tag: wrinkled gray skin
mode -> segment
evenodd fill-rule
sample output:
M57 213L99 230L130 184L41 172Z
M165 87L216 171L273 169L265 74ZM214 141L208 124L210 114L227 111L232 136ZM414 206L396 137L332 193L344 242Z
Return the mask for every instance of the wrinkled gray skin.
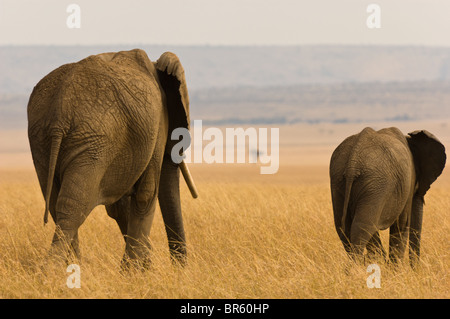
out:
M174 259L184 263L186 254L185 237L181 212L179 188L179 167L171 161L170 152L174 142L169 140L171 132L175 127L189 127L189 102L183 69L176 55L169 52L165 53L153 64L143 50L135 50L94 55L75 63L63 65L46 76L35 87L28 102L28 134L35 168L46 202L45 223L49 211L56 225L56 229L51 248L51 255L67 258L68 250L79 258L78 230L93 208L105 204L108 215L116 220L126 242L125 254L122 265L128 265L132 261L145 266L149 265L149 234L158 197L166 228L171 253Z
M403 257L409 236L410 263L414 267L419 259L424 197L430 186L442 172L446 161L445 148L434 135L424 130L412 132L405 136L396 128L388 128L377 131L366 127L362 132L347 138L337 147L332 156L330 166L330 178L335 227L345 249L351 257L361 263L365 247L370 258L380 252L385 258L386 254L381 244L379 230L389 229L389 259L394 264Z

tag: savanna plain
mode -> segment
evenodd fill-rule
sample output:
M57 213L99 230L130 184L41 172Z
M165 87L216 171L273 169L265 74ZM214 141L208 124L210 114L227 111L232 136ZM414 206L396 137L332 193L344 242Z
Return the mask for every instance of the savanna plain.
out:
M448 215L450 208L450 175L448 166L426 196L422 238L421 265L413 271L409 266L406 253L403 262L395 269L382 261L377 262L381 270L381 288L367 288L367 265L355 265L349 261L334 228L328 172L328 164L332 151L346 136L359 132L364 126L358 124L346 125L325 125L304 125L280 127L280 164L278 172L272 175L260 175L260 164L191 164L190 168L199 192L197 200L191 197L185 183L181 183L182 203L188 246L188 263L184 268L171 264L161 214L158 207L150 235L153 247L151 270L120 272L120 262L124 249L124 242L115 221L108 217L103 206L95 208L80 229L81 263L81 288L68 289L66 268L48 262L47 255L55 227L52 221L44 227L43 223L44 201L28 152L2 152L0 175L0 298L287 298L450 298L450 227ZM444 122L430 123L429 130L436 134L447 147L450 140L450 128ZM13 146L26 142L26 134L17 132L2 133L2 142ZM399 128L404 132L426 127L417 123L408 123ZM386 249L388 241L387 231L382 231L382 240ZM388 126L379 122L378 128Z

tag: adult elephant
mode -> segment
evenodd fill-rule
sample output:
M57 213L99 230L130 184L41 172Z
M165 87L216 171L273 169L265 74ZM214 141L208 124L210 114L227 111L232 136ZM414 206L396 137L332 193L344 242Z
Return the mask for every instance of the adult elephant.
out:
M180 127L189 128L189 98L183 68L177 56L169 52L163 53L156 63L152 63L144 51L137 49L90 56L76 63L66 64L49 73L35 87L28 102L28 134L34 164L46 204L44 220L47 224L49 211L56 225L51 248L52 255L67 256L67 247L79 258L78 230L93 208L98 205L105 205L108 215L116 220L127 244L123 261L126 266L131 259L142 265L148 265L150 247L148 238L158 197L167 233L171 254L174 259L184 263L186 254L185 235L180 204L179 181L179 165L172 161L171 149L175 142L170 139L171 130ZM188 171L183 171L183 175L189 176Z
M370 128L365 128L358 134L350 136L341 143L332 154L330 165L330 178L335 227L345 249L353 259L362 261L364 249L371 255L379 251L386 255L381 244L379 230L389 229L389 259L395 264L404 254L409 236L410 263L413 267L419 259L424 197L430 186L442 172L446 161L445 148L434 135L425 130L412 132L405 137L398 128L387 128L376 131Z

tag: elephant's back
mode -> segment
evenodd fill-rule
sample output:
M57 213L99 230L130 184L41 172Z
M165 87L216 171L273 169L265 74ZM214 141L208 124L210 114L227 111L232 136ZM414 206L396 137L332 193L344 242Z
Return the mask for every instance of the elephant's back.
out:
M63 90L62 108L64 116L70 119L70 129L67 135L68 139L78 140L83 135L83 142L89 141L96 150L100 151L107 155L119 152L122 157L131 159L143 157L138 153L147 153L156 138L160 123L164 118L165 109L158 84L153 77L136 68L105 61L97 56L91 56L77 63L67 78Z
M148 164L158 137L158 130L167 115L159 85L152 75L145 72L140 68L110 62L96 56L91 56L78 62L63 66L53 71L41 80L35 88L30 98L29 106L30 139L33 155L36 153L36 158L46 158L49 153L52 131L56 129L63 132L63 139L59 153L57 169L63 171L72 166L94 165L97 169L98 174L108 174L108 169L116 175L115 179L122 182L124 188L129 188L128 184L132 183ZM137 173L130 173L130 169Z
M51 126L67 132L70 128L71 123L76 123L93 121L103 125L114 124L145 125L144 121L150 121L163 111L163 98L159 84L152 72L146 72L142 64L152 67L154 66L149 60L144 63L135 61L125 54L119 52L90 56L78 62L64 65L54 70L40 80L33 90L28 103L28 110L29 128L37 125L39 131L44 126L51 130ZM125 53L134 52L142 54L142 50L125 51ZM132 123L119 123L126 120ZM114 60L108 56L116 57Z
M394 211L405 204L411 190L414 171L413 160L407 144L403 142L404 136L396 129L384 129L379 131L366 131L358 137L352 151L353 166L357 168L359 173L358 177L355 181L355 187L362 193L358 195L364 198L371 197L385 199L384 206L384 211ZM348 166L347 170L351 169L352 165ZM390 221L383 224L388 225Z
M66 77L65 94L69 99L72 97L79 99L88 106L96 107L100 112L113 107L121 109L128 114L133 107L137 111L145 108L151 112L152 106L159 107L162 103L161 91L158 83L154 75L144 70L137 62L127 59L127 63L123 62L107 61L99 56L91 56L75 64L71 71L70 75Z
M164 111L163 99L159 85L152 75L146 73L135 65L113 63L97 56L91 56L74 64L61 80L58 101L53 101L53 107L58 115L56 121L62 123L63 129L67 134L72 134L75 140L80 136L96 138L99 148L110 143L115 144L122 143L124 139L137 140L147 140L152 138L154 128L158 126Z
M405 178L409 178L411 174L412 157L407 144L406 140L403 135L398 134L400 131L392 129L384 129L377 132L371 128L366 128L359 133L351 136L344 140L336 149L333 153L330 164L330 176L332 180L342 181L345 176L349 178L358 176L359 180L369 179L386 180L386 184L390 180L394 180L393 176L405 176Z
M405 174L407 169L409 169L412 159L407 143L406 139L400 131L396 128L387 128L378 131L370 130L372 131L361 132L360 137L354 148L354 152L359 154L364 161L373 164L369 166L379 170L383 167L395 167L400 174Z

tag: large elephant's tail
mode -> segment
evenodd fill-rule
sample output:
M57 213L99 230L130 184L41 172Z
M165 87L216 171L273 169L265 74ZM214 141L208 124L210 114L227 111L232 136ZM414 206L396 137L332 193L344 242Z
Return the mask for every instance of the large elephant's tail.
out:
M53 135L51 145L50 155L49 159L48 174L47 184L45 198L45 205L44 222L44 226L48 221L48 217L50 198L52 190L57 161L63 135L62 133L58 132L57 134Z
M352 186L354 180L354 176L347 176L346 179L345 191L344 200L343 211L341 223L341 227L343 234L347 235L346 230L346 222L348 209L351 192Z

